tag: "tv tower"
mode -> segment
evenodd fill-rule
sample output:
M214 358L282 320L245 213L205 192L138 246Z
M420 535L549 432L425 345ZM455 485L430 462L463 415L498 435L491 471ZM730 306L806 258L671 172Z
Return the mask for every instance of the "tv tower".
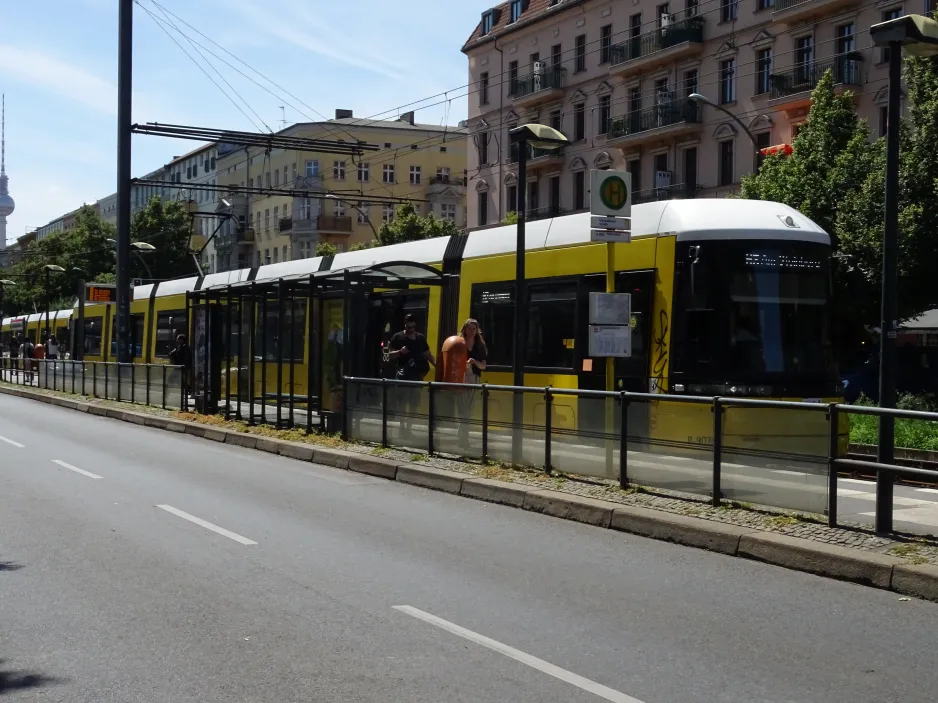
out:
M2 97L2 108L0 108L0 251L6 247L6 237L7 217L15 211L15 203L8 191L8 178L5 171L5 94Z

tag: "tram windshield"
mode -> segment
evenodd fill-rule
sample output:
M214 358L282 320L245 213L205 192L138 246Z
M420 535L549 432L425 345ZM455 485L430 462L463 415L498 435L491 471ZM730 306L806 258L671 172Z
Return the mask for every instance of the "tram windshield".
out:
M674 316L672 382L684 383L690 393L733 392L730 388L742 385L742 395L819 395L833 392L837 381L830 331L830 246L812 243L747 240L688 242L678 247L676 295Z

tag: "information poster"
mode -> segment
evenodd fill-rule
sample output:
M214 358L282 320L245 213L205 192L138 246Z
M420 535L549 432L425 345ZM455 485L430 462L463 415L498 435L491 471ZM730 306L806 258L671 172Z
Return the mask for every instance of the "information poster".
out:
M323 329L324 333L322 361L323 365L322 374L324 385L322 396L322 408L338 412L341 408L341 401L338 397L341 393L343 372L342 361L344 357L344 302L341 298L322 301Z

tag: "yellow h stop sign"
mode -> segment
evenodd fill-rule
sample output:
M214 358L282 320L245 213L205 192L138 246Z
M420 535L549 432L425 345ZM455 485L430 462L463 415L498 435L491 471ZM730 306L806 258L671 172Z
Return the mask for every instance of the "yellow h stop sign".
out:
M600 198L603 204L608 208L614 210L621 210L628 203L628 189L623 179L618 176L610 176L603 181L600 190Z

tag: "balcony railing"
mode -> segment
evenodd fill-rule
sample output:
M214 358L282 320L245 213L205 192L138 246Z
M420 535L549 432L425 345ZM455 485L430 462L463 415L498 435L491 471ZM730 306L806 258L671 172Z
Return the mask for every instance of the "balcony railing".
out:
M678 21L650 32L628 39L611 47L610 59L613 66L617 66L684 43L702 43L704 22L701 17L693 17Z
M429 185L441 185L466 186L466 178L460 177L440 175L437 175L430 178L428 182Z
M633 191L632 200L634 204L653 202L674 199L685 199L696 198L701 186L694 184L685 184L681 183L668 186L641 191Z
M660 128L689 123L694 124L702 123L700 105L684 99L678 99L660 103L654 107L643 110L634 111L612 119L606 136L609 141Z
M350 216L332 215L318 215L318 229L325 231L336 232L352 232L352 220Z
M293 220L291 216L287 218L280 218L279 223L279 231L283 232L290 231L293 226Z
M509 84L510 94L516 98L521 98L545 91L563 88L565 79L565 69L558 67L549 67L538 73L532 73L517 79Z
M809 62L796 65L792 70L771 75L770 80L772 87L771 99L778 99L813 90L826 71L831 69L835 84L856 86L861 84L861 78L862 58L853 54L849 54L822 61Z
M557 206L548 205L543 207L527 210L526 221L532 221L557 217L566 214L567 211Z

